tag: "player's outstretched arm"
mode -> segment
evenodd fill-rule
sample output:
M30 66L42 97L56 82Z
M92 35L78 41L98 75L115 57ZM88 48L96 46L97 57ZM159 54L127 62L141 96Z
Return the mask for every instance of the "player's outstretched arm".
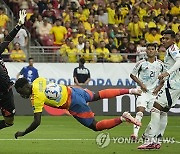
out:
M17 140L17 138L25 135L33 131L40 125L41 121L41 116L42 112L38 112L40 113L34 113L34 120L30 126L24 131L21 132L19 131L15 133L15 137Z
M15 29L12 29L10 33L5 37L4 42L0 44L0 53L1 55L4 51L6 47L7 48L9 44L14 38L18 32L21 28L25 21L26 15L26 10L20 10L19 13L19 20L17 24L14 28Z

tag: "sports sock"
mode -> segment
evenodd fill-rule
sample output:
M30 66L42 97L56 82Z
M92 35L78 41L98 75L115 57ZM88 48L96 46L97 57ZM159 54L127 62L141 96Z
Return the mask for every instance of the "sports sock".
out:
M140 123L143 116L143 112L137 112L136 115L135 119L136 118ZM135 136L138 137L138 133L140 128L140 126L134 125L133 129L134 127L133 131Z
M125 94L129 94L129 89L107 89L99 91L99 95L101 99L106 98L113 98L113 97Z
M160 110L156 109L158 108L153 107L151 111L151 120L148 125L145 131L145 135L149 141L150 142L155 142L155 138L158 130L159 130L160 116Z
M166 129L168 119L167 118L167 113L162 111L161 111L160 115L160 119L159 128L157 133L157 137L162 137L164 134L165 129Z
M119 118L109 119L102 120L98 122L97 121L96 128L99 132L100 131L106 129L110 129L122 123L121 119L118 117Z

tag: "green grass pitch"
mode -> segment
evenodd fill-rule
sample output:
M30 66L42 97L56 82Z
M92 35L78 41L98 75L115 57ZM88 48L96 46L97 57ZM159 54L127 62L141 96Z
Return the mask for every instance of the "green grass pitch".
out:
M104 148L99 148L95 140L97 135L98 135L102 132L94 132L78 123L75 119L69 116L43 116L41 124L35 131L17 140L14 139L14 133L19 130L24 130L32 121L34 117L28 116L15 116L15 123L13 127L7 128L0 131L0 154L117 154L121 153L132 154L144 154L148 153L166 154L180 154L180 143L169 143L163 144L160 150L145 150L141 151L136 149L140 143L121 143L122 140L118 143L114 143L112 139L109 145ZM180 117L176 116L169 116L169 122L165 133L165 137L174 137L175 141L180 141ZM109 133L111 139L114 137L119 139L123 136L124 137L129 137L132 132L132 125L130 124L124 123L110 130L103 131L103 133ZM142 134L151 117L143 117L143 125L139 133ZM101 116L97 116L96 119L99 120L103 119L112 118L110 115L105 117Z

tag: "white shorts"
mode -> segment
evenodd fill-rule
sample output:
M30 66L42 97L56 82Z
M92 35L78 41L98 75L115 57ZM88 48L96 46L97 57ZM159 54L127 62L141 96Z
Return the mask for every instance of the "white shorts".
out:
M180 94L180 89L175 89L177 90L169 88L165 88L163 87L160 92L159 92L157 97L155 101L159 104L164 108L165 107L170 108L174 106L175 106L175 103L176 105L178 98L179 100Z
M150 111L152 108L155 100L155 96L151 94L153 93L149 91L145 93L140 94L142 95L140 97L139 95L136 101L136 106L139 107L144 107L147 112L151 112Z

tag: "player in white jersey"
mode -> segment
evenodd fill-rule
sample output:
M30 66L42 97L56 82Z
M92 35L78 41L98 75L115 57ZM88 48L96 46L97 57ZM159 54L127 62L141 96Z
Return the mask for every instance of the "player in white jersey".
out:
M175 41L175 32L171 30L167 30L163 33L162 42L163 44L166 49L166 55L164 60L164 64L167 71L162 73L158 78L162 84L164 80L165 81L163 87L159 93L154 103L153 107L151 111L151 120L148 126L145 131L145 143L138 147L138 149L159 149L161 146L157 139L159 136L163 136L166 127L166 123L164 123L164 119L167 117L167 113L171 107L173 107L177 101L180 96L180 71L179 73L180 65L180 49L176 46Z
M163 61L158 60L156 56L157 53L156 48L156 44L150 43L151 44L147 44L147 48L146 51L147 55L147 59L144 59L138 62L130 75L131 78L136 82L143 92L141 96L138 97L136 101L137 107L136 111L137 111L136 115L136 119L140 121L142 120L143 114L146 111L150 112L151 108L152 109L155 98L155 95L159 92L157 91L161 89L158 88L158 81L159 83L158 77L164 70L164 66L162 62ZM138 134L140 127L138 126L137 128L134 124L133 134L131 135L131 139L136 140L137 140Z

